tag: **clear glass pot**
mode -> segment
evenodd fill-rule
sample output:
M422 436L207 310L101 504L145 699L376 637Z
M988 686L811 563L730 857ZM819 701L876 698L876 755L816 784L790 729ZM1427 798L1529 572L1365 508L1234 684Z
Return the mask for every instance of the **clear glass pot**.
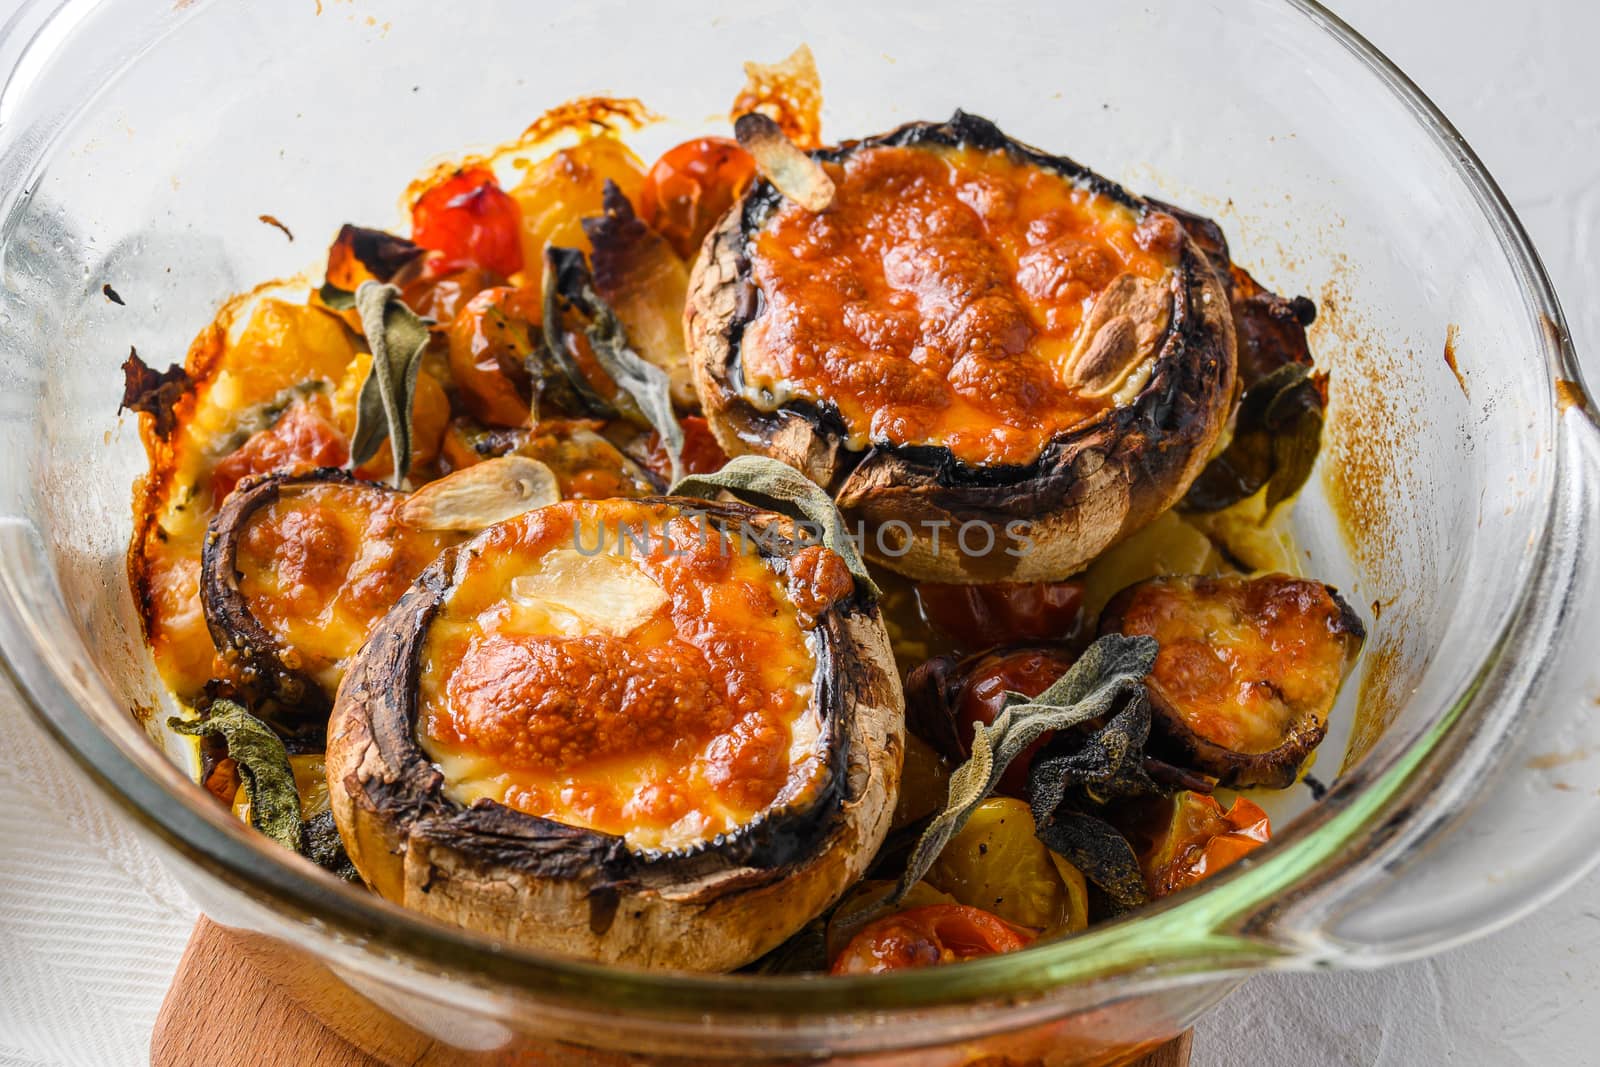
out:
M440 5L418 2L147 3L34 0L0 37L0 622L0 650L20 693L93 781L161 847L209 915L245 931L313 1011L360 996L461 1052L559 1063L813 1059L879 1064L1048 1063L1114 1059L1185 1026L1243 976L1260 969L1366 966L1434 950L1519 916L1570 883L1600 850L1600 442L1557 303L1524 233L1468 147L1402 74L1322 8L1288 0L848 4L819 1L791 11L741 4ZM957 967L860 980L693 978L622 972L516 950L408 914L338 882L246 830L195 786L159 731L167 703L143 649L123 573L131 482L145 467L132 419L117 417L121 361L132 343L154 365L176 360L226 296L261 280L312 269L339 222L396 223L395 194L433 158L504 139L553 102L596 90L635 94L675 121L645 131L643 153L712 126L741 85L740 60L779 58L804 39L822 68L830 135L853 136L964 107L1153 194L1220 215L1240 259L1281 292L1308 292L1322 307L1313 345L1332 374L1333 408L1320 480L1297 512L1306 571L1339 584L1367 613L1372 636L1316 770L1332 789L1281 825L1274 842L1195 890L1068 941ZM300 242L256 221L263 212L284 220Z

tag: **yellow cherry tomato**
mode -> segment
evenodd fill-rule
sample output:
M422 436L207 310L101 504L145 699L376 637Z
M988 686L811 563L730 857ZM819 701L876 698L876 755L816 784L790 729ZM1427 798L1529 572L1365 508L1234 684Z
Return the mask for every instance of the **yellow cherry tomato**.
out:
M950 840L929 872L926 881L954 898L957 902L988 911L1011 923L1051 936L1082 930L1087 924L1087 891L1081 874L1038 839L1030 810L1024 800L1008 797L993 797L978 805L962 830Z

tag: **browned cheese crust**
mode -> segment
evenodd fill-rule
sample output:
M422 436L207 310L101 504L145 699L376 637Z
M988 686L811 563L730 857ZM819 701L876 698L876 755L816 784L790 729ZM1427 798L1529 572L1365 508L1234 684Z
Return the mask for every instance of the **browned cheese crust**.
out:
M1054 435L1030 462L997 465L968 463L940 445L879 443L854 451L836 410L793 399L769 411L754 405L742 390L740 338L762 304L750 258L753 237L773 210L774 190L759 181L708 236L691 281L684 325L697 389L711 427L728 454L759 452L794 466L831 491L846 514L874 529L896 520L910 526L911 538L886 554L869 535L866 549L884 566L920 580L971 582L1051 580L1069 576L1109 546L1177 503L1210 456L1235 402L1236 354L1227 290L1206 256L1181 226L1167 322L1146 382L1127 402L1109 406ZM816 154L833 162L869 146L934 145L1003 150L1016 159L1064 175L1145 215L1161 211L1067 159L1044 154L1005 137L988 121L958 112L948 124L913 123L882 136ZM949 550L954 530L974 521L991 527L993 550L987 555ZM1007 525L1027 523L1028 548L1022 552ZM942 550L935 552L930 523L944 524ZM968 543L982 546L991 539L973 535Z

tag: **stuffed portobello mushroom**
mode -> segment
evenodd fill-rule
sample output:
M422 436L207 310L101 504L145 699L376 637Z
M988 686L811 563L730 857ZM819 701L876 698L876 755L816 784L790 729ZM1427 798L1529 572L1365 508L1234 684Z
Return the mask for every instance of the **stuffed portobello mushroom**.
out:
M380 484L359 480L339 468L321 468L309 471L280 473L248 480L232 492L209 525L202 553L200 591L206 622L218 652L234 669L234 678L264 715L283 725L320 730L345 668L378 622L412 581L445 547L462 539L457 533L416 529L400 520L406 495Z
M540 117L513 143L433 169L409 188L410 231L339 230L319 286L297 279L241 293L164 372L128 353L122 407L137 412L151 469L137 487L128 574L153 660L179 712L164 723L199 786L318 878L358 881L388 900L512 945L630 967L706 972L856 974L951 963L1073 935L1242 863L1323 792L1307 771L1364 635L1362 623L1333 588L1302 577L1291 513L1317 462L1330 381L1313 356L1315 305L1275 293L1234 260L1218 223L1124 189L968 114L823 148L816 64L804 46L778 65L750 64L726 133L686 139L646 165L629 133L655 116L637 100L573 100Z
M1345 675L1364 642L1365 625L1331 585L1272 573L1255 578L1175 576L1147 580L1122 591L1104 608L1101 631L1154 637L1161 647L1146 685L1162 745L1183 763L1217 778L1220 786L1285 788L1294 782L1302 767L1326 734L1328 719Z
M707 237L691 280L685 317L692 370L706 416L726 452L765 454L797 467L833 493L842 510L868 527L867 550L880 564L918 579L957 582L1062 579L1178 501L1210 456L1235 400L1235 343L1227 291L1209 259L1175 216L1070 161L1015 142L983 118L959 112L948 123L918 123L813 154L834 186L830 204L820 212L757 180Z
M879 615L839 556L794 534L790 520L741 505L654 499L560 503L499 524L439 556L381 623L345 678L330 722L327 765L333 809L354 866L377 892L396 902L513 942L610 962L696 971L728 970L763 954L823 910L861 874L887 832L900 774L903 706L898 679Z

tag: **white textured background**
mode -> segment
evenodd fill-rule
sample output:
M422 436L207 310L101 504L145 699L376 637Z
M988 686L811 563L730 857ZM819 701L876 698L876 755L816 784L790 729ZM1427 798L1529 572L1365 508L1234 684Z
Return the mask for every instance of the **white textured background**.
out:
M5 691L0 690L0 1067L115 1066L145 1062L150 1027L192 921L193 909L151 858L131 842ZM1600 1064L1600 875L1596 875L1532 918L1472 945L1428 961L1371 973L1255 978L1199 1026L1193 1062L1199 1067L1240 1064L1493 1065ZM1600 3L1591 0L1337 0L1336 9L1407 71L1456 123L1499 180L1530 230L1562 296L1592 388L1600 379ZM0 0L1 23L15 0Z

